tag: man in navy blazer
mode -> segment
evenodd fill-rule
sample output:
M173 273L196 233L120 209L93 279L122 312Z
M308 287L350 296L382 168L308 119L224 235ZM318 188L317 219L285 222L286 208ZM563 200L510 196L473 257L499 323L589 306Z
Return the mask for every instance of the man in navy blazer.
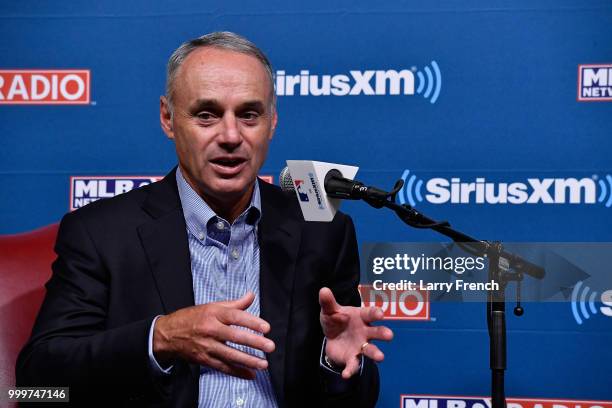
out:
M380 309L361 309L358 291L359 265L354 227L349 217L339 212L331 223L308 223L303 221L296 199L255 178L263 163L277 123L272 71L266 56L249 41L232 33L213 33L188 42L175 51L168 64L166 96L160 98L161 129L175 142L179 165L161 181L108 200L98 201L63 217L55 248L58 255L32 335L19 357L16 370L19 386L70 386L70 400L77 405L134 406L316 406L374 406L378 395L378 374L375 363L385 356L370 340L391 340L391 330L369 324L383 318ZM185 216L201 210L212 215L204 230L217 225L234 235L236 224L246 231L256 262L248 271L259 274L253 289L247 286L239 298L203 303L196 302L198 272L203 272L194 259L213 257L206 247L212 243L221 249L217 268L227 268L229 257L234 255L220 239L194 235ZM239 380L246 381L249 396L232 399ZM195 194L198 210L186 208L185 188Z

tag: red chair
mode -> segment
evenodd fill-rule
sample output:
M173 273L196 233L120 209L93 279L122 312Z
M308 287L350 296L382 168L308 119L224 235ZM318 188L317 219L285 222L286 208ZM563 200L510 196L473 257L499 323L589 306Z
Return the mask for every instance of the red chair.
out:
M50 265L56 256L53 251L53 247L57 234L58 224L54 224L30 232L12 235L0 235L0 390L15 386L15 379L14 372L17 355L30 335L34 320L42 302L45 292L44 285L52 275Z

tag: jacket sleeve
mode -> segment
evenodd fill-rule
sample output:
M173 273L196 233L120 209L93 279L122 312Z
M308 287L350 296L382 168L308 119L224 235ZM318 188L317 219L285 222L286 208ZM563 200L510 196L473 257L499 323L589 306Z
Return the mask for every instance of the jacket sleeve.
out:
M332 279L329 285L338 303L344 305L361 306L361 300L358 289L360 274L360 268L358 248L354 226L351 217L339 213L343 219L342 239L336 262ZM333 406L375 407L379 392L379 378L377 366L370 358L364 358L361 374L354 375L349 381L349 387L341 387L347 391L340 393L336 393L332 390L339 388L334 384L330 383L328 374L322 373L322 381L324 389L327 393L328 405Z
M110 329L106 328L106 315L110 276L84 223L77 212L66 215L61 222L55 247L58 256L52 266L52 276L46 285L46 294L33 328L31 336L18 357L16 368L17 386L70 386L70 401L78 399L79 395L87 395L95 388L96 393L88 396L94 401L104 397L99 390L105 390L112 399L129 398L131 394L141 392L152 380L147 350L148 334L153 318L134 322L123 326Z

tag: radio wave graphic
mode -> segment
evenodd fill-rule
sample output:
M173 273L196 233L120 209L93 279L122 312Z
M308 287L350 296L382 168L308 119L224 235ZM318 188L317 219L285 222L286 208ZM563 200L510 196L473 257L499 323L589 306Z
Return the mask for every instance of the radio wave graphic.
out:
M398 195L399 197L400 204L404 204L408 203L412 206L415 206L419 202L424 201L421 193L423 182L423 180L417 178L414 174L410 175L410 170L406 169L403 173L401 178L404 182L404 184Z
M442 84L442 78L440 69L436 61L432 60L430 69L429 65L424 67L425 75L421 71L417 71L417 76L419 81L416 93L421 94L425 88L425 91L423 95L425 99L429 99L431 104L434 104L437 100L439 96Z
M572 291L571 298L571 306L572 312L577 324L582 325L583 321L590 318L590 314L596 314L597 313L597 309L595 305L595 299L597 295L597 291L593 291L587 286L582 287L582 281L577 282ZM590 313L586 306L588 305L591 313ZM591 292L589 297L589 291Z
M600 188L600 194L597 201L603 204L605 200L605 206L608 208L612 206L612 177L609 173L604 177L607 182L607 186L603 176L598 181Z

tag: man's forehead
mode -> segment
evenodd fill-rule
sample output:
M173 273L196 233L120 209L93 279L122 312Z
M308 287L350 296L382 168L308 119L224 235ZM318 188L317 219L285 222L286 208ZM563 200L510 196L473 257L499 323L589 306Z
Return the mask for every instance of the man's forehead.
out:
M246 54L234 51L212 47L203 47L195 50L188 55L179 70L178 77L182 77L186 80L218 81L238 84L243 83L267 81L268 77L265 67L256 57Z

